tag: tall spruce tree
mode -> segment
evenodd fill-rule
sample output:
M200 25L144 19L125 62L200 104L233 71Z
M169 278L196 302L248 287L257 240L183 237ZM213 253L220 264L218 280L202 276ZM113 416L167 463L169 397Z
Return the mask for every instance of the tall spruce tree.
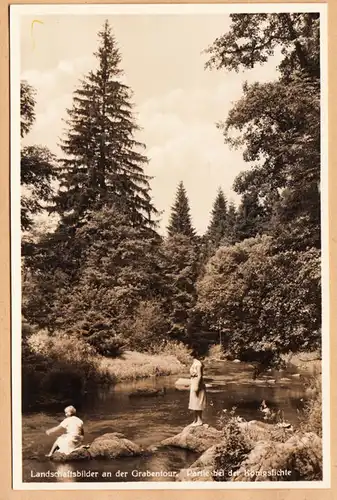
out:
M76 225L82 222L95 211L105 206L120 207L124 214L128 212L132 226L153 226L152 218L156 213L150 197L149 177L143 171L148 159L140 152L145 146L135 139L135 135L139 128L135 122L131 101L132 93L129 87L123 83L121 77L123 73L120 68L121 56L108 22L106 21L102 30L98 33L99 43L98 51L94 53L97 61L97 68L86 75L74 94L72 108L68 110L67 131L61 146L66 156L63 162L60 188L57 198L57 204L62 220L69 225Z
M236 219L235 231L235 235L238 241L241 241L247 238L252 238L259 234L263 234L265 222L265 214L264 209L261 205L256 194L252 193L253 194L244 194L242 197L241 204L239 205Z
M55 329L55 315L59 315L58 329L66 328L71 322L66 312L60 317L59 310L69 311L68 305L73 302L73 294L81 281L91 247L90 239L84 237L86 228L95 223L109 210L116 214L116 222L121 216L125 225L139 237L139 242L127 241L128 246L144 245L146 237L150 240L158 238L153 220L156 212L150 198L149 178L143 171L148 159L138 151L143 147L134 137L138 129L132 114L131 91L121 80L122 71L119 67L121 58L108 22L99 33L99 47L96 53L97 68L86 75L75 92L72 107L68 112L68 127L62 146L65 156L60 169L60 187L55 199L56 209L60 216L60 221L54 233L42 238L35 252L34 263L35 270L30 285L36 297L44 297L42 309L31 293L26 306L31 322ZM107 255L113 243L105 241ZM115 227L111 239L119 232ZM129 234L121 227L121 233Z
M167 229L169 236L180 235L184 235L193 238L195 235L195 230L192 225L191 219L189 202L183 182L181 181L178 186L175 201L172 207L169 222Z
M234 244L237 242L236 231L236 227L237 213L235 205L231 200L228 204L226 218L227 226L226 237L225 239L228 244Z
M164 240L162 247L163 263L163 269L162 273L165 281L166 289L164 304L165 317L168 323L168 336L173 339L181 341L188 341L192 312L196 302L196 291L195 286L199 272L199 249L194 238L180 233L181 234L173 234Z
M227 201L225 196L221 188L219 188L216 198L214 202L211 214L211 220L206 232L206 239L214 246L218 247L222 239L227 236Z

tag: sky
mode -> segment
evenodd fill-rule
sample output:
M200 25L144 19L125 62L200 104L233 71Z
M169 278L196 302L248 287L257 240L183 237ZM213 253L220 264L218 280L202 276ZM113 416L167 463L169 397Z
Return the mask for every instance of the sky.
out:
M82 76L95 68L96 63L93 54L97 48L97 33L107 18L112 27L122 58L121 67L124 71L124 79L133 91L134 112L138 124L142 129L136 138L146 144L146 154L150 161L144 172L153 178L150 182L154 204L161 213L160 232L165 232L178 183L183 180L189 199L193 225L200 234L206 230L218 188L222 188L228 200L237 203L239 198L232 190L233 182L238 173L250 167L242 160L242 151L232 151L224 142L221 132L215 125L220 121L224 121L234 102L241 98L243 82L268 81L276 78L277 57L272 58L268 63L248 71L238 73L203 69L208 57L203 52L213 41L227 30L230 24L229 15L182 14L178 15L127 15L99 16L59 15L34 17L24 15L21 19L21 78L26 80L37 90L36 121L31 131L24 140L24 144L41 144L60 156L59 141L65 129L66 109L72 105L72 93L77 87ZM39 21L32 26L33 19Z

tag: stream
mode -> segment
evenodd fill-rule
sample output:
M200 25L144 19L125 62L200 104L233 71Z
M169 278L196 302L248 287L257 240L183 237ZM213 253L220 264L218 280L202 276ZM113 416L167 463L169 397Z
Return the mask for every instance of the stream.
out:
M129 439L145 448L159 444L164 439L179 433L192 419L187 407L189 394L187 390L176 390L175 383L179 377L189 377L188 370L180 375L147 379L133 382L123 383L88 394L86 399L78 410L78 416L84 421L85 431L85 443L89 443L98 436L110 432L121 432ZM198 457L195 453L179 449L165 449L144 456L118 459L108 461L98 460L68 463L57 463L45 458L56 436L46 436L45 430L58 424L63 418L63 407L56 413L53 409L23 414L22 429L23 451L23 482L88 481L106 482L145 481L174 481L172 473L190 465ZM237 409L235 413L247 420L257 419L262 420L263 416L259 410L260 403L264 398L272 408L282 410L286 421L296 425L298 418L298 409L305 394L304 379L290 372L270 372L256 380L252 379L253 367L248 364L225 361L213 363L205 368L205 382L211 386L207 389L208 403L204 415L204 421L211 426L216 426L223 409L230 410L234 405ZM165 388L165 392L155 397L128 397L136 389ZM60 472L63 477L39 477L40 472ZM81 477L67 477L67 471L73 471L75 476L77 471L81 471ZM158 472L159 476L146 476L147 471Z

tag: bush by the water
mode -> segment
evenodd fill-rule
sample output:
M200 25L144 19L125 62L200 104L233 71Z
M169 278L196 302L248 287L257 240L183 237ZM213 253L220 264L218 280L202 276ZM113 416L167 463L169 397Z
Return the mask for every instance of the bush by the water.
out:
M116 358L103 356L80 335L62 333L50 334L46 331L33 332L25 327L22 349L22 394L24 407L43 405L54 403L63 404L80 402L85 392L100 384L115 383L119 381L140 379L145 377L176 374L181 372L184 366L184 362L189 362L189 351L183 344L166 342L162 349L158 349L155 354L126 351Z
M94 347L97 353L103 356L112 357L116 357L122 353L122 350L125 343L119 336L111 334L111 332L107 331L97 331L85 339L90 345Z
M222 345L218 344L214 345L211 345L208 350L207 356L209 360L220 360L225 359L225 353L223 348Z
M219 422L223 430L224 437L221 444L218 445L215 451L215 469L218 470L224 471L223 475L215 476L215 480L223 481L230 477L230 472L235 472L251 450L251 446L239 427L235 414L235 407L227 415L227 413L221 416Z
M168 324L159 301L151 300L140 302L136 310L134 315L130 315L121 322L120 329L129 349L131 350L148 351L152 348L160 345L167 337Z
M302 412L300 415L300 427L303 431L308 432L312 432L322 438L322 381L320 375L316 375L311 377L307 385L307 391L310 395L310 397L306 403Z
M62 401L73 401L79 399L92 383L96 383L99 376L96 351L79 336L59 333L51 335L45 331L39 331L25 337L23 341L22 360L23 402L24 406Z
M164 356L172 356L179 360L178 361L184 365L188 365L193 361L192 354L192 350L185 344L181 342L173 340L172 341L164 340L159 344L157 344L150 349L151 353Z

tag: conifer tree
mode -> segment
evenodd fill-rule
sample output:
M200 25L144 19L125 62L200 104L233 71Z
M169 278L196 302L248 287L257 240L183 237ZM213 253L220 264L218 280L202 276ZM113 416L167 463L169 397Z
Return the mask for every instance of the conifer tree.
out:
M195 285L197 280L199 269L199 259L198 246L195 241L189 235L179 234L173 234L164 240L162 247L164 263L162 272L166 285L166 290L164 302L165 317L168 322L168 336L174 340L187 341L189 334L192 312L196 302L196 292Z
M259 202L257 195L254 192L249 194L244 194L242 197L241 203L238 208L235 227L235 236L238 242L247 238L251 238L263 233L265 222L265 213L264 209Z
M193 238L195 235L195 230L192 225L190 211L189 202L183 182L181 181L178 186L175 201L172 207L169 222L169 224L167 228L169 236L180 235L184 235Z
M234 244L237 242L236 231L236 227L237 213L235 205L231 200L228 204L226 219L227 227L226 232L226 236L225 240L226 240L228 244Z
M213 245L217 247L225 236L227 236L227 201L225 196L221 188L219 188L216 198L214 202L211 214L211 220L206 233L206 237L209 242Z
M74 94L72 108L68 110L67 131L61 146L66 156L63 162L60 188L57 198L57 205L63 222L75 226L87 218L90 213L105 206L121 207L123 213L128 212L132 225L153 226L152 218L156 211L151 201L149 179L143 169L148 160L140 151L145 147L134 138L139 129L134 119L131 100L132 94L130 88L122 82L121 55L107 20L99 34L99 47L95 55L97 62L97 68L86 75Z

